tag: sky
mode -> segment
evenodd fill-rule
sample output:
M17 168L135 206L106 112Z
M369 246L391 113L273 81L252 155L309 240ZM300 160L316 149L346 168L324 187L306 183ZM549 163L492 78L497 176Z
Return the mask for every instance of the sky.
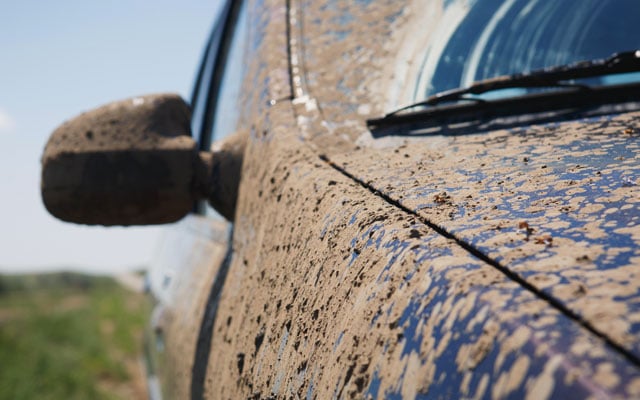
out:
M144 94L163 92L175 92L188 99L204 45L220 6L221 0L114 0L106 2L81 0L40 1L3 1L0 22L0 272L29 272L55 270L79 270L97 273L119 272L148 265L164 227L124 228L89 227L61 222L46 213L40 197L40 157L49 134L62 122L80 113L108 102Z

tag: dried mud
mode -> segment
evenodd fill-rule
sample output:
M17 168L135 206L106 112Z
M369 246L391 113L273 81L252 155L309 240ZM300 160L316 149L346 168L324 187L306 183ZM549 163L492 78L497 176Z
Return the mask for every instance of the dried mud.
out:
M239 198L231 268L220 297L220 313L216 319L205 385L207 398L496 398L639 397L637 301L638 233L638 158L637 114L490 132L480 135L374 139L363 121L397 100L385 98L392 74L412 66L383 67L384 61L396 51L411 54L411 48L393 48L404 36L396 29L399 24L421 25L401 9L410 2L317 2L293 1L288 15L272 1L266 24L251 31L253 40L272 44L266 65L251 66L253 79L266 85L246 102L251 125ZM282 59L290 55L293 102L281 100L282 78L270 93L269 76L286 77ZM288 17L290 38L273 27Z

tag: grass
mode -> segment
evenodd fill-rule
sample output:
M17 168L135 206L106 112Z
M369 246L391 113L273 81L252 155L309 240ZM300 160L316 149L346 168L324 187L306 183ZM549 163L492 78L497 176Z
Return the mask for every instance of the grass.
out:
M125 290L111 278L68 273L39 275L0 276L0 399L132 399L145 397L145 384L140 362L142 352L141 337L150 306L145 296Z

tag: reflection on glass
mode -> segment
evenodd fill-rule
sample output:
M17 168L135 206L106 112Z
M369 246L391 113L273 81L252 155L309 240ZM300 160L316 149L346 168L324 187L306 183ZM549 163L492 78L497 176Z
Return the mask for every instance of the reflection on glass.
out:
M636 0L514 0L450 0L445 3L442 18L431 45L426 51L423 59L421 72L414 95L414 101L442 91L470 85L472 82L497 76L518 73L585 60L605 58L617 52L640 49L640 3ZM625 78L615 78L617 83L621 83L620 79L638 80L638 74L630 74ZM609 78L591 83L610 83Z

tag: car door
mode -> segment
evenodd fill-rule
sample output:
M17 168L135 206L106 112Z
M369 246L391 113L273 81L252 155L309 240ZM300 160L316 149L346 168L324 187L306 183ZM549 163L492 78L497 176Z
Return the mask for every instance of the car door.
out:
M211 313L211 304L228 268L228 259L231 251L230 244L231 224L203 201L194 206L194 211L186 217L166 230L162 236L149 273L150 289L156 302L147 336L147 347L150 390L151 397L178 398L188 398L201 392L202 363L198 356L207 346L207 326L214 317ZM228 0L223 7L207 45L194 87L191 101L192 111L192 134L196 138L201 151L209 148L213 140L221 139L234 131L237 118L233 116L233 105L239 93L239 87L232 84L229 77L237 80L239 58L242 54L242 29L237 29L242 2Z

